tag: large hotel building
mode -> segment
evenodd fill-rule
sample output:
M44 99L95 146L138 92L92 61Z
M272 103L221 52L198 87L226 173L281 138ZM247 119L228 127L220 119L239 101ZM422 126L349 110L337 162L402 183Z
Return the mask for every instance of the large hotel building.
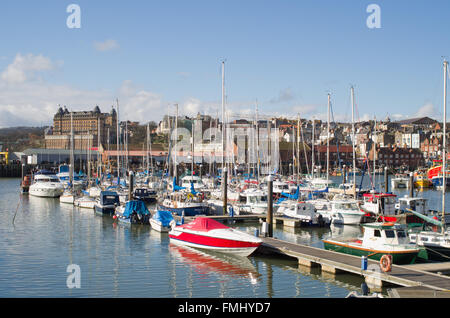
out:
M99 148L99 143L105 145L108 143L108 135L110 144L116 144L117 115L113 107L109 113L102 113L97 105L92 111L77 111L69 112L66 107L59 107L59 108L53 119L53 128L49 130L45 136L45 144L47 149L70 149L70 143L71 129L73 129L74 139L74 149L78 149Z

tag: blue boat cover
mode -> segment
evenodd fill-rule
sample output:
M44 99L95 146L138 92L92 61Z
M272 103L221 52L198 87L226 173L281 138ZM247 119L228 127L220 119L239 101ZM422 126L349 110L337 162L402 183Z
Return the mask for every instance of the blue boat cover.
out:
M287 194L283 192L282 191L281 195L289 199L294 200L298 200L299 196L299 186L297 186L297 190L296 190L295 194L291 195L293 194Z
M123 214L124 217L130 217L133 212L135 212L138 214L142 215L146 215L150 214L150 213L145 205L143 201L137 200L132 200L126 202L125 210Z
M175 219L173 217L171 213L171 212L163 210L157 210L157 211L153 216L152 218L160 222L163 226L168 227L171 221Z
M115 203L120 204L119 196L118 196L117 192L111 191L101 191L100 196L100 200L101 204L113 204Z

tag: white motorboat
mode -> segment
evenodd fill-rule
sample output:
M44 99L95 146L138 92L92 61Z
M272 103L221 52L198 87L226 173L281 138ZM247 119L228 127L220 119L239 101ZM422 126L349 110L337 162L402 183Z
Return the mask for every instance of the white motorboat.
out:
M34 196L43 197L52 197L56 198L62 195L64 191L64 185L60 181L56 174L52 173L48 171L42 171L34 176L34 182L30 185L29 190L29 194Z
M219 222L209 218L203 217L197 217L195 220L189 223L178 226L173 226L169 233L170 243L185 245L202 249L212 250L225 253L230 253L242 256L248 256L254 252L262 243L262 240L258 237L249 234L229 227Z
M241 197L241 202L234 205L238 211L250 213L255 214L266 214L268 206L267 195L265 191L258 189L254 188L250 188L245 190L240 193Z
M407 175L401 174L396 174L391 180L391 185L392 189L407 188L409 188L410 179Z
M171 212L167 211L160 210L156 210L156 211L152 216L150 219L150 224L152 229L156 230L156 231L164 233L169 232L172 226L172 223L176 223L176 222Z
M330 213L334 224L360 224L364 215L367 213L363 211L360 208L357 200L339 200L337 201L331 201L331 208Z
M60 202L63 203L74 204L75 198L76 196L74 195L72 190L66 189L63 193L59 198Z
M302 225L307 226L329 226L331 223L331 219L327 216L317 212L313 204L306 202L300 202L293 200L285 200L278 205L277 213L287 217L296 219L300 221Z
M76 198L74 200L74 206L80 207L81 208L94 209L96 201L96 199L86 195L78 198Z

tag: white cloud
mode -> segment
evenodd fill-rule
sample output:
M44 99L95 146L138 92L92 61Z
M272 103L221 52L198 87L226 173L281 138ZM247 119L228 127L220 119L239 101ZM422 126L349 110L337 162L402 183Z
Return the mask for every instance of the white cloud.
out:
M36 56L32 54L23 55L19 53L15 56L14 61L10 64L7 67L1 74L1 79L7 83L12 84L24 83L26 80L34 79L37 73L41 71L52 70L55 66L54 62L53 64L50 59L41 55Z
M270 102L271 103L279 103L286 102L290 101L294 99L294 96L291 88L287 88L280 91L277 97L271 99Z
M94 42L94 48L98 51L107 51L115 49L119 47L119 46L116 40L109 39L102 42Z
M413 116L414 117L437 117L437 113L432 103L428 102L429 103L425 103L422 107L421 106L418 110Z

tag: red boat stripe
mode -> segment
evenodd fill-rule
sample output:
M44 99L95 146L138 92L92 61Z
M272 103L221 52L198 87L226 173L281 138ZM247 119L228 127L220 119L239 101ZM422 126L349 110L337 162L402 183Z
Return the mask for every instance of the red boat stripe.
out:
M262 243L247 242L218 238L211 237L188 233L184 232L177 236L175 235L169 235L170 238L201 245L226 248L226 247L231 248L257 247Z

